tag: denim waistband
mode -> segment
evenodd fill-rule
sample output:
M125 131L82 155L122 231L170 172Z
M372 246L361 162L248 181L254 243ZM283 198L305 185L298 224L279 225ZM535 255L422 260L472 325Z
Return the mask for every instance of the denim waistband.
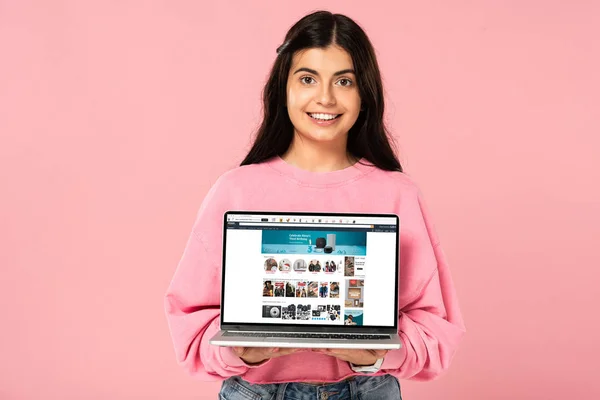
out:
M381 393L377 398L385 399L389 398L400 399L399 385L394 377L387 375L370 376L360 375L350 377L339 382L318 384L314 383L305 383L295 382L275 384L252 384L238 377L232 377L225 381L221 390L222 398L228 400L236 400L239 398L254 399L285 400L289 399L298 400L335 400L364 398L365 394Z

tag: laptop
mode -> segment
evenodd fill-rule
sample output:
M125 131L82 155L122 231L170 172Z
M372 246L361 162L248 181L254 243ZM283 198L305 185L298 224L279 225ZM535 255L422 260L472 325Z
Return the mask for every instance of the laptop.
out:
M351 214L333 213L228 211L224 215L220 331L210 339L210 344L222 346L261 347L388 349L397 349L402 346L398 334L399 236L400 222L398 216L393 214Z

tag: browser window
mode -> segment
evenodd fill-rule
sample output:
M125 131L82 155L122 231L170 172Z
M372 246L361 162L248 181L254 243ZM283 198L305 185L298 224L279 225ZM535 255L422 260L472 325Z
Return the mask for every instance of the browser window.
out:
M382 217L330 215L311 215L229 214L226 224L225 284L223 318L224 323L241 323L374 326L394 326L395 321L396 253L398 227L396 218Z

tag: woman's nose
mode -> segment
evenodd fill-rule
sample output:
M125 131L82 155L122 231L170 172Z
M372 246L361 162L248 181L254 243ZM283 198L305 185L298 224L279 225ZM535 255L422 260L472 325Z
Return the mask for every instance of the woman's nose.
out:
M335 97L333 92L330 87L326 86L323 86L318 95L317 100L318 103L325 106L331 106L331 105L335 104Z

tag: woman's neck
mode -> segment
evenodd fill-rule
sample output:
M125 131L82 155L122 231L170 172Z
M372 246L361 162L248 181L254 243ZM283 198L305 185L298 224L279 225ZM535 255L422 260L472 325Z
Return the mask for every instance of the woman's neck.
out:
M325 146L321 143L317 143L310 145L306 143L299 143L294 139L289 148L281 157L285 161L291 165L306 171L315 172L327 172L341 170L353 165L358 160L351 155L347 153L345 141L343 145L333 146Z

